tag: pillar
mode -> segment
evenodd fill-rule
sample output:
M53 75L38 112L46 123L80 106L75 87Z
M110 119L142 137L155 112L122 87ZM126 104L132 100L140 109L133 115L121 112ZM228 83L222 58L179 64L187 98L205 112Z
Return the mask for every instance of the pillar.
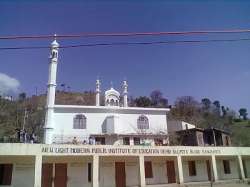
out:
M218 179L217 167L215 155L212 155L212 167L214 180L215 182L219 180Z
M92 187L99 187L99 156L97 155L93 155L93 164L92 177L93 175L92 182Z
M41 183L42 171L42 157L41 155L37 155L36 157L35 155L35 173L34 178L35 176L34 183L34 187L41 187Z
M240 178L243 180L245 180L245 175L243 166L242 159L241 155L236 156L238 157L238 162L240 174Z
M128 85L126 80L124 80L123 83L123 105L124 107L128 107Z
M184 183L183 170L183 168L182 159L180 155L178 155L177 158L178 174L179 178L179 183L182 184Z
M98 78L96 81L96 106L100 106L100 81Z
M139 156L139 175L140 179L139 177L140 181L140 187L145 187L146 186L145 175L145 169L144 160L144 156Z
M50 64L49 65L49 73L47 93L46 113L45 120L44 131L45 129L44 138L44 143L49 144L53 143L52 142L53 128L53 122L54 108L56 89L56 81L57 71L58 57L58 53L59 45L55 39L51 44Z

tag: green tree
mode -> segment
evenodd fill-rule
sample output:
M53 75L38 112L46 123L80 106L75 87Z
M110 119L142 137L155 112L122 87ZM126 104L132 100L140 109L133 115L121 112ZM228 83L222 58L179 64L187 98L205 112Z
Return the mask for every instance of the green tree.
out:
M243 119L246 120L247 120L247 114L248 116L247 109L245 108L240 108L239 111L240 117L241 115Z
M151 102L150 98L149 98L145 96L141 96L137 98L136 97L135 101L134 101L136 106L139 107L150 107L151 106Z
M201 101L203 109L207 111L210 109L211 105L211 103L210 99L206 98L203 98Z
M164 99L162 92L159 90L155 90L153 91L152 91L150 95L151 103L151 104L153 107L166 108L168 107L168 101L165 97Z

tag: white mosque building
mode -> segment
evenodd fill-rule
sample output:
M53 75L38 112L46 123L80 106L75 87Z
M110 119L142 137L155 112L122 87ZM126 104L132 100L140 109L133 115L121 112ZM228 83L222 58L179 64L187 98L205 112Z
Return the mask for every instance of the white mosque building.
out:
M105 106L100 106L100 80L96 80L96 106L55 105L56 81L59 45L55 39L51 45L51 50L45 124L44 129L44 144L0 143L0 186L9 187L159 187L176 186L205 185L210 186L210 182L218 184L247 182L250 178L250 147L185 146L169 146L167 117L170 109L166 108L141 108L128 106L128 84L124 80L122 85L123 89L121 94L112 87L105 92ZM171 132L175 127L171 125Z

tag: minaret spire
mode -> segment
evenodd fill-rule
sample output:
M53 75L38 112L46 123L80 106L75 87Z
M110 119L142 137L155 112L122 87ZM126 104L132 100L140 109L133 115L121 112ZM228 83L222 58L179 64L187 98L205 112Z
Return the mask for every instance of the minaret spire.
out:
M57 67L58 61L58 55L59 45L56 40L56 35L55 33L55 38L53 42L51 44L51 50L49 60L50 58L49 69L49 76L48 80L47 97L46 110L45 127L44 125L45 132L44 137L44 141L46 144L50 144L52 143L53 129L53 122L54 106L55 102L56 84Z
M124 107L128 107L128 85L126 80L124 80L123 83L123 101Z
M97 78L96 83L96 106L100 106L100 94L101 90L100 92L100 86L101 84L99 78Z

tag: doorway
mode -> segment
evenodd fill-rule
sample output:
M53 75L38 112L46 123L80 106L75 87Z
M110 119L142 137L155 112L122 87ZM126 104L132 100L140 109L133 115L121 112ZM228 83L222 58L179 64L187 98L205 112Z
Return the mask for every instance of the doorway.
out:
M42 187L52 187L53 177L53 164L51 163L43 163L42 166Z
M206 160L207 172L208 176L208 180L211 181L212 180L211 175L211 165L209 160Z
M56 163L55 166L55 172L54 187L67 187L67 164L63 163Z
M175 168L174 161L167 161L166 164L167 169L167 173L168 183L176 183L176 181Z
M116 187L126 187L126 177L125 166L125 162L115 162L115 175Z

